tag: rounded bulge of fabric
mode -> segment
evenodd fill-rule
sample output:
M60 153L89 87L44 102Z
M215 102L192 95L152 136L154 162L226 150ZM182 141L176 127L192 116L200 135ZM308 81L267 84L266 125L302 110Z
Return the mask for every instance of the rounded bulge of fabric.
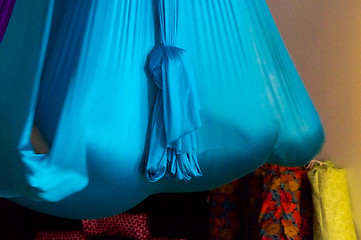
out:
M83 124L87 133L86 158L89 182L86 188L57 202L34 201L27 198L13 199L18 203L41 212L62 217L79 219L104 217L126 211L150 195L160 192L175 192L208 190L224 184L250 173L267 161L286 165L293 164L299 165L309 160L315 153L313 146L320 146L319 120L303 116L304 125L300 125L295 119L302 118L297 115L280 118L280 114L275 114L275 109L267 96L267 88L257 74L242 75L237 73L237 68L231 67L225 76L213 69L200 64L195 70L195 78L198 86L202 124L196 132L198 143L197 156L203 176L192 178L189 182L177 181L173 178L160 180L154 183L149 182L145 173L145 159L148 134L149 115L144 113L149 103L145 102L138 89L130 87L134 82L138 77L127 83L129 87L120 89L127 89L121 94L109 94L110 89L118 88L114 84L94 92L92 109L89 113L89 121ZM155 102L156 88L144 86L144 94L149 90L148 102ZM142 103L142 108L136 107ZM200 62L195 58L193 62ZM221 73L226 69L220 69ZM140 97L134 97L137 93Z
M121 94L109 94L108 88L98 89L93 97L95 107L91 109L88 121L84 124L87 133L86 158L89 182L88 186L79 192L73 194L57 202L34 201L27 198L20 198L15 201L30 208L49 214L69 218L96 218L112 215L126 211L150 195L160 192L184 192L207 190L224 184L241 177L253 171L264 163L269 162L289 164L293 157L293 163L298 164L308 161L310 156L316 152L308 146L319 142L315 136L317 128L307 128L307 126L318 126L318 121L313 125L314 119L307 119L304 130L293 121L299 116L279 117L267 96L267 90L258 74L251 74L241 77L236 72L237 67L223 75L211 68L201 67L195 70L195 77L198 87L201 112L202 125L196 132L198 140L198 147L197 154L202 176L193 178L188 182L178 181L174 178L162 179L154 183L147 181L145 170L145 159L148 133L147 128L149 121L144 111L148 109L141 97L131 98L140 91L129 87ZM155 102L156 88L144 88L144 94L149 89L148 102ZM145 106L137 108L142 101ZM116 85L112 84L113 90ZM309 155L301 154L305 152Z
M143 75L144 58L129 54L127 60L135 59L141 69L136 74L130 71L135 67L133 61L123 61L133 67L124 67L130 74L109 79L110 73L106 71L107 80L100 78L93 98L90 119L78 125L87 129L86 161L88 170L89 184L84 189L56 202L35 201L27 197L12 199L25 206L48 214L70 218L94 218L116 214L127 210L138 203L149 195L159 192L194 191L206 190L227 183L252 171L270 159L276 145L281 127L267 96L262 79L247 72L249 59L242 59L240 52L227 47L229 52L240 53L234 58L222 57L224 49L206 47L202 44L197 44L196 48L176 44L176 46L186 49L192 56L200 101L202 125L197 131L199 146L197 152L199 163L203 176L191 179L188 183L171 179L163 179L152 184L146 179L144 163L145 148L147 140L147 129L149 118L144 112L149 110L155 98L155 89L147 86L152 80L136 76ZM81 78L88 83L95 79ZM196 44L196 41L187 41L191 44ZM186 34L187 39L193 35ZM85 86L81 86L84 93Z
M202 125L197 131L199 146L197 153L199 163L203 176L192 178L189 182L175 180L175 178L163 179L154 183L149 182L145 173L145 160L147 136L146 132L136 131L136 125L143 121L130 121L135 118L141 119L142 114L139 109L125 115L115 113L115 108L117 101L107 101L108 106L106 110L100 109L91 111L94 115L108 120L102 123L96 119L90 120L86 123L87 129L87 164L89 183L86 188L57 202L32 201L27 198L20 198L15 201L30 208L49 214L69 218L94 218L112 215L126 211L150 195L159 192L169 192L198 191L211 189L241 177L251 172L267 161L272 152L278 133L279 127L272 109L264 98L262 89L250 87L232 96L221 90L218 94L206 94L206 89L200 90L200 97ZM132 104L130 99L127 104ZM106 116L111 113L112 117ZM143 130L148 129L141 126ZM226 88L231 89L232 85ZM228 99L224 95L228 94Z
M324 139L324 135L322 126L319 121L314 122L310 122L308 126L298 128L286 129L290 131L284 132L280 132L278 139L274 146L272 154L267 162L284 166L292 167L301 166L309 162L320 150L322 146Z

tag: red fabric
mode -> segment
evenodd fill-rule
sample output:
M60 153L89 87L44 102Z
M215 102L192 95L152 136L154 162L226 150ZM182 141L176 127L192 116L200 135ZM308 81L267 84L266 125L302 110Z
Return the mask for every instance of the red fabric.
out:
M143 240L144 239L151 239L151 234L149 226L149 214L145 213L133 214L128 214L126 213L106 218L90 220L82 220L83 230L86 235L93 236L97 235L100 236L116 236L114 235L130 238Z
M91 240L94 235L94 237L105 236L115 236L134 239L143 240L187 240L185 239L172 238L160 237L152 237L151 234L149 224L149 214L145 213L140 213L128 214L126 213L106 218L89 220L82 220L82 225L83 231L42 232L36 232L36 240Z
M310 187L306 171L300 168L294 168L265 164L253 173L243 178L211 191L209 196L210 208L210 239L215 240L231 240L236 239L259 240L309 240L313 239L312 234L312 215L313 208Z
M313 205L311 191L311 186L306 172L303 172L301 178L301 193L300 208L301 220L300 231L300 235L302 240L312 240L313 238Z
M81 231L65 231L61 232L37 232L36 235L36 240L86 240L86 238L85 234Z
M299 240L308 238L306 232L309 232L304 224L306 223L305 219L306 215L301 214L301 191L303 183L306 179L303 175L307 175L305 171L299 168L292 168L266 164L261 169L264 181L264 190L262 196L262 202L261 213L259 217L259 222L261 230L261 240Z
M241 239L241 228L240 219L242 215L240 213L241 209L240 200L241 195L242 181L237 180L222 186L213 190L209 194L210 213L209 232L209 240L232 240Z

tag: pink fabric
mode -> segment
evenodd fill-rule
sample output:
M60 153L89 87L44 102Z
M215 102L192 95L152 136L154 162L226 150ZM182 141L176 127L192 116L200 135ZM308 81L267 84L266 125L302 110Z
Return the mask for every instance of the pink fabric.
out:
M85 234L81 231L64 231L60 232L38 232L37 231L35 240L86 240L86 238Z
M83 230L86 234L90 236L94 235L105 236L112 236L116 235L131 238L143 240L144 239L151 239L151 234L149 226L149 214L145 213L133 214L128 214L126 213L106 218L90 220L82 220Z
M98 219L86 220L82 220L82 225L83 231L75 231L53 232L36 232L36 240L91 240L93 236L99 237L100 236L116 236L140 240L187 240L185 239L174 238L158 237L152 237L149 224L149 213L142 213L128 214L126 213L106 218Z

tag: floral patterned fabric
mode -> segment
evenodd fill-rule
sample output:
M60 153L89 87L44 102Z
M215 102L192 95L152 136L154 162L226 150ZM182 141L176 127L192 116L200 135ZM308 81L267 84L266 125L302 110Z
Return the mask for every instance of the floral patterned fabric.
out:
M215 240L232 239L242 239L281 240L285 239L290 240L305 240L312 239L312 201L310 193L310 186L307 177L307 173L303 170L299 168L292 168L266 164L251 174L243 178L211 191L209 199L211 211L210 216L210 238Z
M302 184L306 179L306 174L303 170L296 168L282 167L274 165L264 165L260 171L263 176L264 182L264 190L262 196L262 202L261 213L259 219L261 240L279 240L277 239L293 240L309 239L311 235L310 227L313 226L308 222L312 221L312 214L308 211L301 210L301 189ZM303 215L303 219L301 215L301 211Z

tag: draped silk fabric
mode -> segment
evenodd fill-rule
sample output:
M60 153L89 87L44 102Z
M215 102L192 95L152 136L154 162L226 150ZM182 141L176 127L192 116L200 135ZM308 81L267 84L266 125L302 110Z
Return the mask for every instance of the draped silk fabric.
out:
M33 209L55 215L72 218L93 218L111 215L127 210L152 193L171 191L199 191L216 187L250 173L265 162L293 166L305 164L319 151L323 140L323 131L319 118L282 41L265 0L194 1L190 0L131 0L97 1L65 0L34 1L17 0L4 40L0 46L0 175L0 195ZM33 122L51 145L50 153L35 154L29 140Z
M0 3L0 44L5 33L8 23L10 19L15 2L15 0L1 0Z
M165 175L166 169L179 180L189 180L194 176L201 176L201 172L197 160L197 139L194 131L201 126L200 107L198 95L190 61L187 57L185 50L172 46L176 41L176 37L178 17L178 0L160 0L157 7L160 26L161 39L161 43L150 56L149 66L149 70L159 90L157 96L153 112L147 167L148 179L153 182L158 180Z

